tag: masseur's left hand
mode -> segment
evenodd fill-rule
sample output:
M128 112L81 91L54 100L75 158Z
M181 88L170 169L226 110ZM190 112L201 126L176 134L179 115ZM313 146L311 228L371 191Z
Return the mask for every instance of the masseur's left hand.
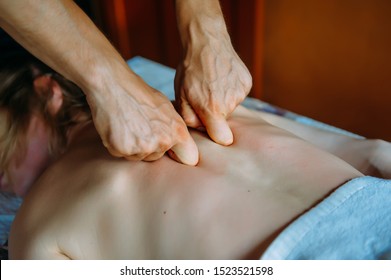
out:
M233 141L233 136L226 119L248 94L252 85L252 79L250 73L233 48L225 24L218 1L202 1L198 0L186 1L177 0L177 12L178 26L184 51L183 61L178 66L175 79L176 106L179 113L189 127L197 128L204 127L212 140L223 145L230 145Z

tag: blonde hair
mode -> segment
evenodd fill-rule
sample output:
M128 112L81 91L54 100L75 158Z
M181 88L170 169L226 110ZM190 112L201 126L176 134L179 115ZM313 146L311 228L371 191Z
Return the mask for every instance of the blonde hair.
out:
M31 55L25 52L18 52L0 55L0 108L5 110L5 115L2 120L4 128L3 135L0 135L0 167L2 171L6 171L9 165L11 160L18 150L18 156L24 156L26 144L26 134L31 115L35 113L41 114L50 129L51 135L49 150L53 155L59 153L66 147L67 141L67 130L72 126L83 121L91 120L91 114L85 96L79 87L70 81L60 75ZM63 104L58 113L54 116L50 114L47 105L47 99L45 94L36 94L34 87L34 80L38 77L44 75L49 75L61 86L63 97ZM85 118L80 118L81 114Z

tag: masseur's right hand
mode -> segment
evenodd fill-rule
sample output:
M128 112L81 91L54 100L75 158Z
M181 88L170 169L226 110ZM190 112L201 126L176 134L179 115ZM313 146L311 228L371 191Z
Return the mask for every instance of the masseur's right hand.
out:
M154 161L162 157L166 151L175 160L187 165L196 165L198 161L198 149L193 139L190 135L186 125L171 103L163 94L149 86L138 76L126 67L114 77L108 73L101 76L104 80L96 81L94 90L84 89L88 102L91 109L94 123L104 145L112 155L132 160Z

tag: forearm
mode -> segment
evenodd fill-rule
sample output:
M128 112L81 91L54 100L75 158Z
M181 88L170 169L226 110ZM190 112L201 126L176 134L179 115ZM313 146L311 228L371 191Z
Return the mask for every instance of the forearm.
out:
M119 64L124 63L121 57L95 25L73 1L65 0L16 0L10 1L4 0L0 0L0 24L12 37L28 50L52 68L77 84L81 87L92 89L100 74L110 64Z
M195 47L211 40L230 40L225 23L221 8L218 0L176 0L176 10L178 29L182 44L185 50L189 47Z

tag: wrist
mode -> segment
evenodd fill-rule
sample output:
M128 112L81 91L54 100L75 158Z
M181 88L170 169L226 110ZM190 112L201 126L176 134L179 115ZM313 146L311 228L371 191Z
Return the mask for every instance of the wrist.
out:
M212 0L205 1L203 0L176 0L176 9L178 29L183 48L186 49L189 45L192 46L203 45L214 39L217 40L225 39L230 40L222 12L218 1Z
M205 39L229 37L225 23L222 18L214 18L206 16L201 16L197 18L189 21L185 28L183 32L184 43L195 43L199 40Z
M87 75L82 75L77 83L80 86L87 97L91 95L102 95L101 97L115 93L116 92L111 89L115 88L125 81L129 81L133 83L140 78L133 72L119 54L117 59L111 56L109 60L101 57L96 59L90 59L83 68Z

